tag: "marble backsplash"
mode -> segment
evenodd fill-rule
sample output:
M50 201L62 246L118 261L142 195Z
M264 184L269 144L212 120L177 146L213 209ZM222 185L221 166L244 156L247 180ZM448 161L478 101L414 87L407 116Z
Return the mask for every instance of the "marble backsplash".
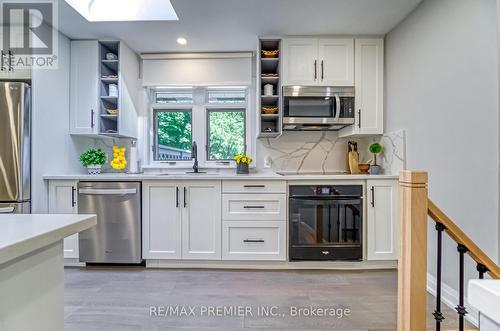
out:
M285 132L281 137L274 139L259 139L257 143L257 169L264 169L266 159L271 160L271 167L273 171L280 172L307 173L331 173L347 171L347 142L350 140L358 142L358 151L360 155L360 162L365 163L374 157L368 151L368 146L373 142L378 140L385 148L377 160L386 174L396 174L405 167L405 134L402 130L395 132L368 138L339 138L337 132Z

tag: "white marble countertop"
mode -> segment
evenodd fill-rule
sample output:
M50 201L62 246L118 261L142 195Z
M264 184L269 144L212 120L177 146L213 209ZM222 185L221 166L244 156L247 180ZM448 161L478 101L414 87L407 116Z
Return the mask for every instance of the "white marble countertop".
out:
M172 180L201 179L212 180L216 179L233 180L285 180L289 181L296 180L354 180L377 179L398 179L399 175L367 175L361 174L357 175L345 174L295 174L291 173L283 175L269 172L255 173L251 173L247 175L238 175L233 172L212 172L201 174L189 174L178 172L168 172L166 173L146 173L138 174L116 173L103 173L99 175L77 174L69 174L45 175L42 177L46 180L90 180L94 181L105 180L135 181L146 180Z
M95 215L72 215L60 214L56 215L50 214L4 214L0 216L0 264L6 263L26 254L56 242L64 238L87 229L97 224L97 220Z
M493 321L500 325L500 280L495 280L487 279L485 280L475 279L468 282L468 300L469 304Z

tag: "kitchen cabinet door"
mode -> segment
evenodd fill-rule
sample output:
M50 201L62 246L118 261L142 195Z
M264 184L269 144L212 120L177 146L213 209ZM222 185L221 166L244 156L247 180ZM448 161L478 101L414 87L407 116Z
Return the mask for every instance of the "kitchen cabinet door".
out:
M284 79L283 80L283 85L318 85L318 72L319 68L318 57L318 43L317 39L311 38L288 38L283 40L283 59L284 63L282 71Z
M355 46L355 124L343 129L339 133L339 137L344 137L354 135L364 135L383 134L384 130L383 120L384 112L383 94L384 86L384 48L383 39L355 39Z
M181 221L181 187L179 182L163 181L143 181L143 200L142 204L143 216L143 227L142 231L143 243L143 258L148 259L179 259L182 257L181 250L182 246Z
M187 181L184 183L182 207L183 205L182 228L182 259L198 259L221 260L221 181L207 181L193 182Z
M397 260L399 252L399 219L398 215L399 201L397 180L367 180L367 219L366 217L367 237L366 241L367 249L367 260Z
M325 86L354 86L354 39L327 38L329 39L319 39L318 44L318 84Z
M77 214L78 210L77 203L77 189L78 181L70 180L51 180L49 183L49 214ZM79 258L78 233L64 239L64 258L70 258L74 259Z
M97 117L99 113L98 94L98 73L99 67L98 42L91 40L75 40L71 42L70 92L70 133L78 135L93 134L97 134Z

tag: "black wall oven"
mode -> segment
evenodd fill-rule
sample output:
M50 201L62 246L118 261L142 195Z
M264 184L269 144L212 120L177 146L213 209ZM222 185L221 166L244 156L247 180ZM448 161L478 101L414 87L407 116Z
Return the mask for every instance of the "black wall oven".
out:
M363 206L362 198L363 190L361 185L313 185L309 186L299 185L289 187L289 255L291 261L302 260L362 260L362 242Z

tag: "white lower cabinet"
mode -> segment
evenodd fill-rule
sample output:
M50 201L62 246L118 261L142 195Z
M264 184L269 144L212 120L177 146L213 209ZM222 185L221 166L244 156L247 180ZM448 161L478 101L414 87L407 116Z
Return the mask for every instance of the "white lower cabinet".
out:
M367 232L367 260L397 260L399 252L399 219L398 214L399 206L398 183L396 180L367 180L367 215L366 220Z
M49 182L49 214L77 214L78 210L77 203L77 189L78 181L72 180L53 180ZM79 258L78 234L75 234L64 239L64 258Z
M251 181L246 182L230 181L223 181L222 207L222 260L281 261L286 261L286 224L287 214L286 181L257 182Z
M209 259L214 260L221 259L221 181L207 181L205 182L188 183L184 184L182 218L182 259Z
M221 181L143 181L143 259L179 259L216 260L221 258Z
M225 260L285 260L286 256L286 223L281 221L268 221L264 222L246 221L223 221L223 238L222 245L223 253L222 258Z

